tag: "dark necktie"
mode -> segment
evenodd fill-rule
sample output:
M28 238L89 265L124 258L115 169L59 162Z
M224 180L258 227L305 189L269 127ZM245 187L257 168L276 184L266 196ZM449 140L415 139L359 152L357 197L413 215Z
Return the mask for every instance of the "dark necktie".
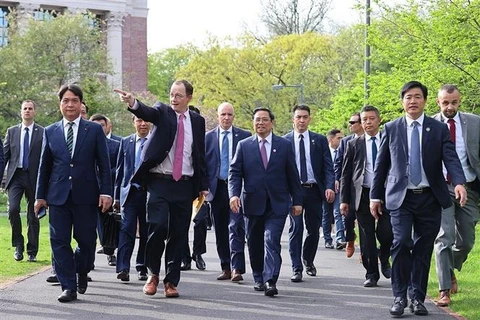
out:
M267 140L263 139L261 141L260 151L263 164L265 169L267 168L268 163L268 159L265 145L266 141Z
M146 138L140 138L139 141L140 141L140 145L137 151L135 159L135 168L136 170L141 163L141 156L144 145L146 141Z
M413 127L411 136L410 153L410 181L417 187L420 183L422 178L421 175L421 165L420 156L421 158L420 149L420 137L418 127L419 123L417 121L413 121L412 125Z
M338 151L336 148L334 151L333 162L333 164L336 160L337 159Z
M67 133L67 147L69 152L72 158L73 156L73 126L74 122L68 122L69 127Z
M454 119L450 119L446 122L448 122L449 128L450 138L454 145L456 144L456 124ZM451 179L450 174L447 173L447 183L451 183Z
M220 174L219 178L225 181L228 177L229 163L229 141L228 137L229 131L223 131L222 134L223 134L222 145L220 164Z
M372 168L374 171L375 167L375 163L377 155L377 148L376 141L376 137L372 136L374 137L371 137L372 145Z
M22 166L23 170L28 170L29 162L29 128L27 127L25 127L25 131L23 145L23 153Z
M184 138L184 121L185 115L181 113L178 120L177 137L175 148L173 167L173 171L172 175L175 181L181 180L182 172L183 160Z
M303 136L301 133L299 136L300 140L299 143L300 163L300 179L302 183L306 183L307 179L307 174L306 155L304 141Z

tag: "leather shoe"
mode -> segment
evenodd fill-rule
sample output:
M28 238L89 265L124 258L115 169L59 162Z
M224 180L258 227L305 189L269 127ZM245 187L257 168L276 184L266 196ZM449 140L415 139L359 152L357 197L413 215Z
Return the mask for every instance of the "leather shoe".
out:
M217 277L217 280L230 280L232 278L231 275L231 271L229 270L223 270L221 274Z
M234 269L231 275L231 281L234 282L238 282L243 281L243 277L240 271Z
M95 252L98 254L103 254L104 252L104 251L103 247L101 247Z
M177 289L172 283L168 282L164 284L164 288L165 296L168 298L172 298L179 297L179 293Z
M196 262L196 265L197 269L201 270L205 270L206 268L206 264L201 255L195 255L191 258Z
M149 276L143 288L143 292L147 295L155 295L157 291L157 289L159 282L159 276L154 274L154 275Z
M184 271L191 270L191 262L189 261L182 260L180 267L180 270Z
M269 281L268 280L265 284L265 296L273 296L278 295L278 291L275 284L273 282Z
M410 311L416 315L428 315L428 312L426 308L422 302L418 300L414 299L412 301L411 299L410 310Z
M146 281L148 278L147 273L144 271L139 271L138 274L138 280L141 281Z
M116 266L116 256L114 255L108 255L107 257L108 265L111 266Z
M31 262L35 262L37 261L36 256L37 255L29 254L28 257L28 261Z
M265 287L263 283L259 282L255 282L255 283L254 287L253 287L255 291L264 291L265 289Z
M126 282L130 280L129 276L129 272L127 270L123 270L117 274L117 279L122 280L120 281L124 281Z
M346 242L337 242L335 248L335 249L339 250L343 250L346 246Z
M87 274L87 282L92 282L92 278Z
M347 258L348 258L352 257L355 251L355 242L353 241L348 241L346 244L346 254Z
M78 274L77 283L77 290L79 294L84 294L86 291L88 286L88 282L87 275L85 274Z
M24 259L23 253L23 249L22 251L21 249L17 247L15 250L14 254L14 258L16 261L20 261Z
M377 281L376 281L373 279L368 279L363 283L364 287L377 287Z
M386 279L390 279L391 277L391 267L389 261L386 261L381 263L381 271L383 275Z
M316 267L312 264L306 264L305 270L306 268L306 273L311 276L316 276L317 272Z
M452 279L450 291L450 293L455 294L458 292L458 283L456 278L454 274L452 277Z
M56 275L57 274L53 274L49 276L48 276L46 280L49 283L58 283L59 281Z
M325 248L330 249L334 249L334 245L331 243L325 243Z
M77 292L70 290L64 290L60 296L58 296L58 301L61 302L70 302L77 299Z
M441 290L439 293L439 297L437 301L436 300L436 305L442 307L447 307L451 303L450 294L449 290Z
M404 311L404 309L406 306L406 299L401 297L395 297L393 305L391 306L390 313L393 316L399 316L403 315Z
M298 271L297 271L295 272L294 272L291 278L291 282L302 282L302 272Z

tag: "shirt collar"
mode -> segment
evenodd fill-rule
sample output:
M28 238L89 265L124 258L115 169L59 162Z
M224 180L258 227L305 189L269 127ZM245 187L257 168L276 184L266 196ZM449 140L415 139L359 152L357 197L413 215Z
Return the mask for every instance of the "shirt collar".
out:
M31 122L33 123L28 126L25 126L22 122L21 127L21 131L23 131L26 129L24 128L29 128L29 131L32 132L34 124L34 122Z
M415 121L417 121L421 127L422 125L423 127L424 117L425 119L425 115L423 112L422 114L418 119L414 120L407 116L407 115L405 116L407 125L409 127L413 125L411 124Z
M230 126L230 128L226 130L222 129L224 128L219 127L219 130L220 134L224 134L222 133L226 131L229 132L231 135L232 133L233 129L232 131L233 126Z
M299 139L300 134L302 134L304 139L304 141L308 141L309 139L309 134L308 130L304 131L306 132L300 133L294 130L294 134L295 140L299 140L300 138Z
M268 136L264 139L271 145L272 141L272 132L270 132ZM262 137L261 139L261 137L257 135L257 140L259 144L263 139Z
M73 122L74 122L77 127L79 127L79 123L81 118L79 115L79 117L72 121ZM68 124L70 121L64 118L63 119L63 126L66 127L68 126Z
M364 134L365 136L365 140L371 140L372 136L371 136L365 132ZM380 137L380 130L375 136L376 140L378 141Z
M459 112L457 112L453 119L454 120L456 124L460 123L460 121ZM446 117L442 114L441 116L444 123L448 123L449 118Z

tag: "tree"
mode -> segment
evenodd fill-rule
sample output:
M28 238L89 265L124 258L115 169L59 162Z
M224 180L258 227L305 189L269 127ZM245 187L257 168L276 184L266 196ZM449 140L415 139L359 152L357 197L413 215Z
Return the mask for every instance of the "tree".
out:
M291 0L262 0L262 7L261 20L265 25L271 36L275 36L293 34L301 34L309 32L321 32L323 29L323 23L326 15L330 7L332 0L311 0L307 1Z

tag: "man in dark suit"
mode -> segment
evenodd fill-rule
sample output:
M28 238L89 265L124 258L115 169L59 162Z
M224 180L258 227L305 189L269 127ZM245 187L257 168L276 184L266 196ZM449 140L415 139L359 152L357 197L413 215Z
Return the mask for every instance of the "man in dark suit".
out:
M238 143L236 152L230 167L229 178L229 186L230 206L233 213L239 213L242 206L246 221L246 230L251 266L255 283L254 290L264 292L266 296L273 296L279 294L276 285L280 272L281 262L281 236L290 207L292 214L296 216L302 214L302 191L294 154L291 142L272 133L274 116L269 109L260 107L255 109L253 113L253 122L256 135L251 138L244 139Z
M140 118L153 124L153 129L150 137L147 141L142 153L142 161L130 181L146 187L148 192L147 215L147 221L149 225L146 252L146 265L150 273L143 290L146 295L156 295L159 280L160 264L164 249L166 249L165 256L166 273L163 281L165 296L171 298L179 296L177 288L180 278L180 266L184 246L188 233L192 211L192 201L201 194L205 197L208 193L208 182L206 174L205 153L205 119L195 112L189 110L188 106L193 94L193 86L186 80L174 81L170 91L170 106L159 102L152 107L147 106L135 99L130 93L116 89L124 102L128 103L128 110Z
M138 273L138 280L143 281L147 280L147 269L145 265L145 250L148 234L148 227L146 221L146 211L147 191L141 186L130 182L136 167L140 166L141 158L141 154L144 146L149 137L150 127L149 123L140 118L133 116L133 122L135 129L135 133L122 139L117 164L117 172L115 184L115 195L114 207L121 210L122 218L120 232L119 231L118 256L116 269L118 278L122 281L129 281L130 265L130 260L134 249L136 236L137 224L138 219L139 233L139 247L137 251L136 264L136 269Z
M37 215L42 207L49 208L50 237L56 274L61 285L63 292L57 299L61 302L68 302L77 299L77 292L83 294L87 288L87 274L90 270L93 263L95 248L97 217L96 206L101 207L102 212L108 210L112 203L112 187L109 160L105 136L101 126L95 123L83 120L80 115L83 96L82 90L77 85L66 85L61 88L58 94L60 101L60 109L63 119L45 128L36 194L35 211ZM74 238L78 244L74 253L71 248L72 228Z
M121 142L122 138L123 137L113 134L113 125L111 120L109 119L111 118L106 117L107 121L106 134L107 138L120 142Z
M206 200L210 202L211 206L216 240L217 251L220 261L222 272L217 278L219 280L231 280L235 282L243 280L242 274L245 272L245 258L244 254L245 240L245 227L243 213L232 213L229 206L228 185L228 173L230 162L234 155L238 142L250 136L251 133L233 126L234 114L234 108L230 103L224 102L218 106L217 113L219 126L206 133L206 149L207 175L209 179L209 195Z
M340 188L340 180L342 173L344 154L348 141L363 134L364 131L361 125L360 117L360 113L356 112L350 117L349 122L349 129L352 134L342 139L338 148L337 157L334 163L335 181L335 192L339 194ZM346 246L345 245L347 259L348 258L352 257L355 251L355 241L356 237L354 229L355 227L355 211L352 209L355 207L350 204L350 210L344 217L345 236Z
M24 238L22 234L22 224L20 214L20 205L22 197L24 193L27 200L27 224L28 228L27 235L28 240L27 247L28 261L35 262L38 251L39 239L39 221L34 212L34 208L35 194L41 150L41 146L44 128L33 122L37 111L37 106L35 102L31 100L25 100L21 106L21 111L22 123L8 128L5 140L3 151L5 158L5 164L8 164L5 189L8 191L8 214L12 230L12 246L16 248L14 254L14 258L17 262L23 260L23 255L25 247ZM4 167L0 164L0 169Z
M323 202L331 203L335 200L333 166L326 137L308 130L310 119L310 108L306 105L301 104L293 107L293 124L294 130L283 137L290 141L295 154L295 160L302 186L304 214L297 216L290 215L289 242L289 249L292 265L293 274L291 278L291 282L301 282L303 269L302 258L308 275L315 276L317 272L314 263L315 256L318 248L319 232L322 223L323 207ZM303 242L304 218L307 235ZM330 226L328 232L330 233Z
M378 148L380 144L380 137L379 128L381 121L378 109L369 104L361 109L360 116L365 134L349 141L345 152L340 186L341 210L344 215L348 214L350 203L354 204L354 208L361 235L360 242L362 262L366 271L364 287L376 287L380 276L378 264L378 259L380 256L381 270L386 279L391 278L390 255L390 249L393 237L389 213L385 210L376 223L370 212L369 204L370 200L369 196ZM377 239L380 244L380 250L377 249Z
M458 285L454 272L454 268L460 271L475 243L475 227L479 220L479 210L477 205L479 200L480 184L479 180L480 174L480 116L459 111L461 103L461 95L456 85L446 84L440 89L437 98L437 104L442 112L435 115L434 118L448 125L451 138L461 163L466 178L467 202L463 207L455 197L454 188L448 176L444 170L450 196L454 205L442 210L442 218L440 231L435 242L436 268L439 284L439 294L437 305L447 307L450 303L450 293L458 292Z
M467 198L465 187L466 180L458 157L446 126L434 119L425 116L424 110L429 90L419 81L412 81L405 84L401 90L402 103L406 115L386 124L382 133L380 148L377 157L370 195L370 209L373 216L377 219L383 214L381 201L385 200L385 206L390 212L392 228L394 237L391 249L392 261L392 288L395 299L390 311L391 316L401 316L407 304L407 292L411 300L410 309L416 316L429 314L424 305L433 245L440 228L442 207L448 209L452 204L442 170L442 160L451 178L455 196L461 206L465 205Z

